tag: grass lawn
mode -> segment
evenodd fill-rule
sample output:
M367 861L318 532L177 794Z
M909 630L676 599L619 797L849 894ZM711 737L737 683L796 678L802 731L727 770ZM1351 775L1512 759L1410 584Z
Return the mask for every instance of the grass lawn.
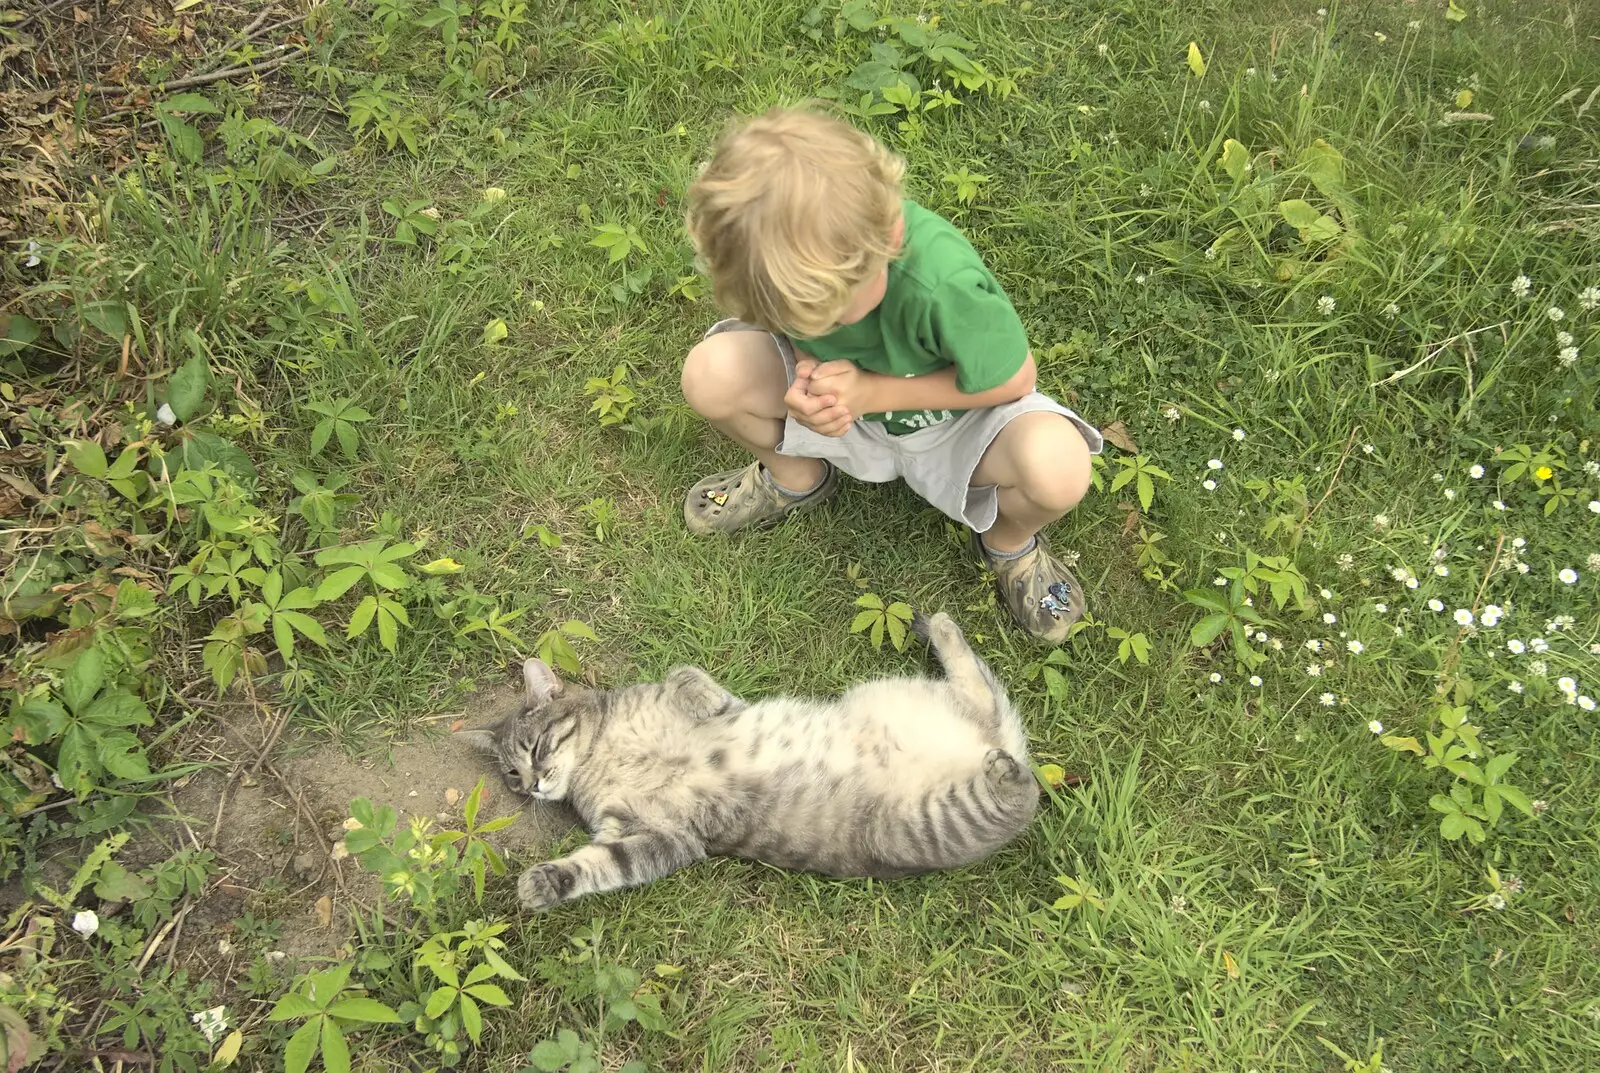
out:
M458 19L419 0L314 8L308 57L279 69L277 89L215 82L184 119L208 151L190 161L169 125L88 240L43 235L52 275L83 303L115 277L154 337L197 331L224 405L198 424L245 448L261 473L256 499L303 546L428 539L409 565L448 555L461 572L413 579L399 596L410 623L343 639L359 591L315 610L330 632L285 681L276 653L258 683L295 700L288 732L369 753L424 732L420 720L560 632L586 678L617 685L695 662L743 695L835 692L869 675L918 671L925 657L848 632L863 591L954 615L1013 692L1042 763L1066 772L1024 839L979 867L887 884L835 881L717 860L636 890L519 918L508 879L491 880L487 910L514 919L505 958L535 979L488 1023L465 1068L520 1071L534 1043L569 1027L597 1045L601 1063L678 1070L1555 1070L1600 1068L1600 764L1593 696L1600 696L1600 419L1600 21L1576 2L1251 3L849 3L488 0ZM1092 624L1056 653L1016 636L952 527L903 488L849 484L833 506L769 533L709 542L688 537L679 515L686 487L741 458L685 408L676 383L682 356L715 315L681 228L681 196L728 116L829 93L907 159L908 194L962 227L1005 285L1028 326L1044 388L1119 434L1090 498L1050 533L1091 590ZM582 956L657 979L670 1031L603 1027ZM190 612L173 581L171 646L201 676L199 644L230 607L226 592ZM347 500L321 532L291 502L296 474ZM400 1068L420 1036L364 1035L355 1068ZM261 1069L287 1034L238 1005ZM24 350L4 375L20 382L49 362ZM533 972L585 933L580 959ZM963 60L928 59L946 32Z

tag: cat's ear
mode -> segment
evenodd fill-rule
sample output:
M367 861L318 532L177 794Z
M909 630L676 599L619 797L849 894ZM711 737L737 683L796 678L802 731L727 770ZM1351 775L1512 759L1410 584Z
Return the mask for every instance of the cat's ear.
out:
M455 733L456 737L479 751L493 756L498 753L497 732L493 729L464 729Z
M527 703L532 706L541 706L562 691L563 684L548 665L536 658L529 658L523 665L523 671Z

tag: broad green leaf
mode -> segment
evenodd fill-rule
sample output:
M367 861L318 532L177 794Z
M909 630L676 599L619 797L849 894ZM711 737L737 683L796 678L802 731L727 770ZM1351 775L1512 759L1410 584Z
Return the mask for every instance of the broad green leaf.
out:
M116 778L132 780L147 778L150 772L143 748L138 738L128 731L116 730L103 735L97 749L97 758L103 768Z
M1501 797L1498 787L1490 786L1483 790L1483 806L1490 826L1497 824L1503 809Z
M300 1027L289 1040L285 1048L285 1073L305 1073L318 1050L322 1022L326 1019L319 1015L313 1017Z
M459 1005L462 1024L475 1045L480 1042L482 1029L482 1015L472 998L462 994Z
M340 598L352 587L366 576L367 572L362 566L351 566L340 570L324 578L317 588L315 595L318 602L326 602Z
M167 380L167 402L180 421L187 421L197 413L204 402L207 389L212 379L207 360L203 354L195 353Z
M94 887L95 896L104 901L120 901L133 902L149 897L151 892L148 883L116 862L108 862L102 867Z
M43 332L40 325L30 318L19 314L10 314L0 313L0 357L7 357L20 351L37 340Z
M243 1035L241 1031L236 1029L229 1034L215 1052L212 1061L214 1065L225 1068L233 1064L239 1055L243 1040Z
M466 993L485 1003L496 1006L508 1006L512 1003L499 986L491 983L481 983L464 989Z
M441 557L423 565L417 568L421 573L431 576L448 575L461 572L465 567L451 557Z
M151 726L154 721L146 706L140 699L128 692L117 690L98 697L80 714L84 721L99 726L111 728L133 726Z
M1517 761L1518 757L1515 753L1508 752L1499 754L1489 760L1485 766L1484 772L1489 782L1494 783L1499 781L1510 767Z
M1193 74L1197 77L1203 77L1208 67L1196 42L1190 41L1187 48L1187 63Z
M488 323L483 330L481 341L483 345L494 345L508 337L508 329L504 320L500 318L495 318Z
M357 996L339 1000L328 1007L327 1012L333 1016L347 1020L374 1023L399 1023L400 1019L396 1012L382 1003L369 997Z
M377 597L369 595L362 599L355 609L347 628L347 638L353 638L361 635L370 625L379 608Z
M127 334L128 326L126 310L122 302L110 300L82 304L78 308L80 315L91 325L112 339L120 342Z
M331 417L317 423L313 430L310 447L310 452L313 457L319 455L325 447L333 431L334 421Z
M1306 201L1299 199L1289 199L1279 203L1278 208L1280 213L1288 223L1297 228L1303 230L1311 227L1316 221L1320 215L1317 210Z
M1226 139L1224 144L1219 163L1227 175L1236 181L1241 180L1246 174L1249 164L1249 152L1241 143L1233 139Z
M1466 832L1466 817L1459 812L1450 812L1443 817L1440 824L1440 833L1445 839L1453 841L1458 839Z
M882 610L884 608L884 604L881 598L874 593L868 592L863 594L855 600L855 606Z
M1205 616L1191 629L1191 643L1198 648L1211 643L1228 627L1231 618L1226 614L1218 613Z
M359 434L355 426L344 420L336 420L334 424L334 429L343 452L347 458L353 460L356 456Z
M326 1073L350 1073L350 1056L348 1046L338 1025L332 1017L323 1017L321 1035L322 1060Z
M325 631L321 623L314 618L301 612L281 610L277 613L276 620L285 622L307 638L322 647L326 647L328 643Z
M1532 804L1524 792L1515 786L1504 784L1499 784L1494 787L1501 799L1515 807L1526 816L1531 817L1535 814Z
M1381 744L1396 751L1407 751L1412 752L1419 756L1425 755L1425 751L1415 737L1390 735L1384 735L1379 739Z
M219 114L220 109L202 94L191 92L184 92L169 97L157 106L158 111L173 113L208 114Z
M25 735L23 744L37 745L52 740L59 736L68 719L67 711L59 704L41 697L27 699L19 708ZM4 738L11 738L8 731Z
M280 613L273 618L272 631L275 644L281 656L286 663L291 662L294 657L294 639L292 630L284 617L284 613Z
M548 1073L556 1073L568 1065L567 1057L559 1044L552 1040L543 1040L535 1045L529 1057L529 1062L535 1069Z
M571 619L562 623L560 630L567 635L593 641L599 641L598 637L589 626L580 620Z
M204 143L199 131L193 126L171 113L162 113L158 115L160 124L170 140L175 154L184 161L197 164L201 159L204 151Z
M1342 200L1346 192L1344 158L1340 152L1323 139L1317 139L1301 151L1297 159L1299 165L1318 190L1329 198L1344 204Z
M108 468L105 475L108 480L115 481L124 480L130 477L136 469L139 459L139 452L137 448L130 447L123 450L118 457L116 462Z
M880 619L881 611L863 610L856 615L852 622L850 629L851 634L862 632L867 629Z
M377 623L380 642L383 648L392 653L396 651L397 647L398 627L396 623L396 616L391 609L392 604L387 602L379 607L377 617Z
M74 714L82 715L105 683L104 658L98 647L92 646L82 651L63 677L61 695L67 706Z
M1446 12L1446 19L1452 22L1460 22L1464 20L1468 17L1468 12L1460 6L1457 0L1449 0Z
M432 1019L437 1019L453 1006L459 993L453 986L445 986L434 990L429 996L424 1009L425 1015Z
M92 440L69 441L64 444L64 452L69 463L80 473L96 479L105 479L108 475L109 469L105 453L98 443Z

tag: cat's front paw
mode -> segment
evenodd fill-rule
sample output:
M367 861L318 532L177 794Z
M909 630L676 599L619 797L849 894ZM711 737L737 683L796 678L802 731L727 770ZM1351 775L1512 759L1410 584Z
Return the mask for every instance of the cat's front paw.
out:
M563 901L572 884L571 877L565 874L564 870L555 864L545 863L528 868L521 875L518 882L518 894L521 904L530 911L544 911Z
M991 749L985 757L984 771L987 779L997 785L1021 781L1024 776L1023 767L1007 752L1000 749Z

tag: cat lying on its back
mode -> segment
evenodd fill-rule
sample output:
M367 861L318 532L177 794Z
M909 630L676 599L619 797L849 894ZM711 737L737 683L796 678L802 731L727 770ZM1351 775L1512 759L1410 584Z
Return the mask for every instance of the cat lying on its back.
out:
M781 697L745 704L697 667L676 667L664 681L612 691L563 695L561 681L539 660L525 663L526 699L522 709L493 730L463 732L498 760L510 789L542 801L568 801L593 835L593 842L566 857L530 867L519 879L522 904L536 911L582 895L642 884L711 855L730 855L839 876L895 877L973 863L1020 834L1036 810L1038 795L1023 728L1003 689L948 615L941 613L915 627L930 641L947 677L882 679L855 686L838 699L826 701Z

